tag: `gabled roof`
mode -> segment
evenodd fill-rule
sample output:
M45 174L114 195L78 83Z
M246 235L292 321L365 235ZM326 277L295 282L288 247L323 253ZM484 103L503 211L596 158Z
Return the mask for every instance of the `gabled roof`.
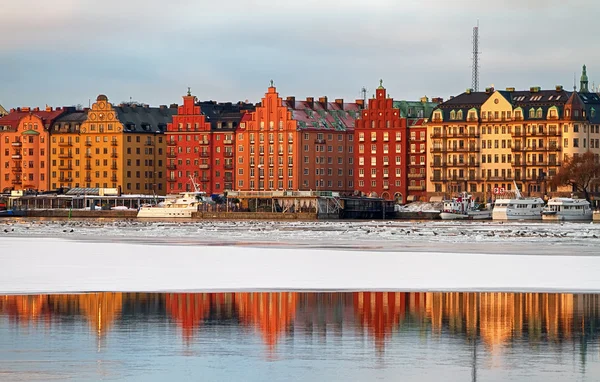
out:
M0 117L1 117L8 114L8 112L1 104L0 106Z
M149 107L145 105L120 105L113 107L119 120L123 125L125 133L165 133L168 123L172 122L173 115L177 114L177 108L170 108L165 106L157 107Z

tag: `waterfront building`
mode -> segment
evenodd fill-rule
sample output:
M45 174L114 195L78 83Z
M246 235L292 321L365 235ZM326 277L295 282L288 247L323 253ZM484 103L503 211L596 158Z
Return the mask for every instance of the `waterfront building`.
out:
M187 191L194 191L190 176L201 185L201 190L208 191L210 187L205 184L211 180L206 175L210 167L210 152L208 147L210 134L210 123L206 121L206 117L199 106L195 104L196 98L188 89L187 95L183 97L183 105L179 106L177 114L173 116L173 121L167 125L166 137L167 143L167 191L172 194ZM203 176L198 178L202 170Z
M418 101L394 101L394 108L400 109L400 116L407 120L408 137L409 141L407 148L408 197L406 201L410 202L415 201L426 201L426 164L428 157L426 148L427 140L427 134L426 123L429 119L434 108L444 101L440 98L433 98L430 102L427 97L423 97Z
M27 190L46 191L51 189L49 174L50 161L49 138L49 129L55 119L65 112L62 108L54 109L49 107L44 110L37 108L22 107L24 108L12 109L10 113L0 119L0 191L4 192L12 190Z
M188 95L183 97L185 103L178 108L178 114L173 117L173 122L167 127L168 149L167 155L168 167L168 192L173 193L193 190L192 178L200 190L209 194L221 194L225 191L234 189L235 169L234 153L235 141L235 132L239 125L240 121L246 113L255 109L252 104L241 103L236 104L228 103L218 103L211 101L197 103L195 98L188 89Z
M99 95L89 110L84 110L86 116L85 121L79 111L67 116L54 127L51 148L53 168L51 175L51 188L56 189L62 187L115 188L126 194L152 193L162 195L166 194L166 141L164 135L167 125L177 110L173 107L161 106L157 108L146 105L130 104L123 104L116 106L110 103L105 95Z
M395 200L401 203L405 201L408 195L407 172L407 135L406 118L401 117L400 110L394 107L393 99L388 97L381 81L374 98L369 100L368 107L361 111L361 116L356 122L355 134L356 138L354 145L357 158L356 171L354 177L356 190L367 196L376 196L388 200Z
M431 157L427 167L428 178L427 189L429 194L450 196L459 192L466 191L489 199L493 191L511 191L514 180L522 192L529 195L542 196L552 192L569 192L570 189L548 189L547 182L559 169L566 155L582 154L588 150L600 154L600 132L598 128L600 121L596 110L600 109L600 98L594 93L587 92L587 78L584 67L580 92L567 92L559 85L553 90L543 90L535 86L526 91L517 91L513 88L498 91L491 87L484 92L474 92L470 90L441 104L433 110L432 118L427 124L428 135L430 139L427 146Z
M329 191L352 193L354 189L354 126L363 106L361 100L354 103L345 103L341 98L329 103L327 97L323 97L316 101L311 96L303 102L289 96L283 101L272 82L270 87L255 111L243 120L237 133L236 165L238 165L236 189L246 191L302 190Z

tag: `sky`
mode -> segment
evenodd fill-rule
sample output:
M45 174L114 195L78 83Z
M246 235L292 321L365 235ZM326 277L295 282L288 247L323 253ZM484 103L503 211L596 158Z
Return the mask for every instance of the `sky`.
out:
M281 96L343 98L349 102L361 97L361 88L366 87L370 98L382 78L390 96L396 99L418 100L421 96L449 98L471 87L473 25L480 23L480 91L486 87L527 89L532 86L552 88L559 83L572 90L574 73L579 81L582 65L586 63L590 80L600 86L600 53L596 41L600 0L505 0L496 2L477 0L433 0L411 1L389 0L222 0L218 2L206 0L2 0L0 7L0 103L5 107L86 105L102 93L115 103L132 100L153 105L179 103L189 87L200 100L260 102L272 79Z

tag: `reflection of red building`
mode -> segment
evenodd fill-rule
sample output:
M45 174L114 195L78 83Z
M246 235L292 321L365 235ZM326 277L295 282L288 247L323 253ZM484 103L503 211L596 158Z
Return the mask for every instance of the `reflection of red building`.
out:
M360 325L367 328L369 334L373 336L378 350L383 350L386 338L398 325L404 317L406 304L407 293L391 292L359 292L354 294L354 306L358 319Z
M274 348L281 334L285 333L292 323L295 316L297 300L297 292L282 292L280 293L236 293L235 297L239 318L241 323L249 326L254 326L261 332L264 342L268 345L270 349Z
M200 325L210 314L211 299L209 294L187 293L174 293L166 295L166 310L182 329L183 338L187 340L192 339L196 327Z
M394 200L405 201L407 197L407 155L406 119L400 117L400 110L393 107L393 99L386 96L386 89L381 85L376 91L375 99L369 99L369 107L361 112L361 118L356 121L354 149L357 160L356 170L354 176L355 189L367 195L375 195L388 200Z

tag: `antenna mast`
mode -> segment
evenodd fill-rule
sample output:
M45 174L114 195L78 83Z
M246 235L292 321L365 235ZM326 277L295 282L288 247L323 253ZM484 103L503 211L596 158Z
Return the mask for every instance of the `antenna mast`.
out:
M472 73L472 87L475 92L479 91L479 32L479 20L476 25L473 29L473 40Z

